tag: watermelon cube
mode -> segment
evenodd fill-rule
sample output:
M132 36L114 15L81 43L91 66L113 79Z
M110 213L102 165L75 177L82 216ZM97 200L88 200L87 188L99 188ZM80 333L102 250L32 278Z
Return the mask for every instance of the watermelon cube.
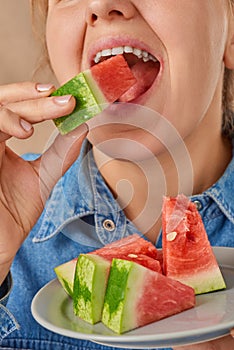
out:
M55 119L54 122L61 134L65 134L71 131L81 124L98 114L110 104L114 102L136 83L136 79L123 56L124 55L117 55L98 64L85 71L80 73L51 94L53 96L57 96L71 94L76 98L76 106L74 110L71 114Z
M80 318L89 323L94 324L101 320L102 311L104 299L109 272L111 263L107 260L97 255L86 254L82 254L78 257L74 280L73 299L73 306L75 315L79 316Z
M102 316L102 322L109 328L119 334L150 323L183 311L195 306L195 295L193 289L175 280L169 278L161 274L144 267L134 262L118 259L113 259L107 286Z
M211 246L203 223L200 215L195 204L190 201L187 197L181 194L176 197L164 197L162 221L163 225L163 270L165 275L169 277L177 280L194 288L196 294L200 294L222 289L227 288Z

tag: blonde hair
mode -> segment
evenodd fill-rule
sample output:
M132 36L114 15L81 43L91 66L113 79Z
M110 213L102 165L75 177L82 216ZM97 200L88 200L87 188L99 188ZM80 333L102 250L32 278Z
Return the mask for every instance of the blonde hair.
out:
M234 136L234 71L227 68L225 68L223 84L222 107L223 108L222 129L223 135L224 135L230 138ZM45 33L46 21L48 9L48 0L30 0L32 16L33 26L35 33L39 39L41 43L42 50L42 54L40 62L40 66L46 65L50 65L49 60L45 39ZM229 0L231 9L233 15L233 10L234 0Z

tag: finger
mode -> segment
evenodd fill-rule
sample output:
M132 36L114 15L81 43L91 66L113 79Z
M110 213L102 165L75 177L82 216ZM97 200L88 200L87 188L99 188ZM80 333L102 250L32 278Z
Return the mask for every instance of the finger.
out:
M43 202L47 199L52 189L60 177L64 174L79 155L82 144L88 132L88 128L86 124L83 124L76 129L68 134L63 136L59 134L55 140L46 152L37 160L34 163L35 168L39 175L40 181L40 189Z
M42 97L49 96L55 89L55 88L53 84L43 84L31 82L23 82L19 83L15 83L6 85L0 85L0 105L5 106L10 103L31 99L34 99Z
M26 120L33 124L47 120L57 118L68 114L72 112L76 104L75 98L71 95L67 95L63 96L56 96L30 100L18 102L18 103L9 104L6 106L16 114L22 116Z
M202 343L190 345L179 346L173 347L173 350L210 350L208 349L212 350L209 348L209 344L211 343L203 342L205 343Z
M173 350L214 350L218 349L223 350L233 350L234 348L234 339L230 336L223 336L225 337L218 338L207 342L185 346L183 346L173 347Z
M8 139L13 136L20 139L25 139L31 136L33 132L33 128L31 124L21 118L13 112L10 110L4 107L0 107L0 142L6 141Z
M234 330L233 328L230 332L230 334L234 339Z

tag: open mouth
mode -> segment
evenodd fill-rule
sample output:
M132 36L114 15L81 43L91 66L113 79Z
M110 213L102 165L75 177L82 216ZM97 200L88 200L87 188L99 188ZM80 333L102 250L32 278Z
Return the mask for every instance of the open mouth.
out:
M155 56L144 50L130 46L118 46L120 47L108 48L103 50L96 53L96 55L93 60L92 65L97 64L113 56L121 54L123 55L129 66L137 81L135 85L134 85L118 99L118 102L128 102L132 101L136 99L142 95L150 88L157 77L159 73L160 69L160 63Z

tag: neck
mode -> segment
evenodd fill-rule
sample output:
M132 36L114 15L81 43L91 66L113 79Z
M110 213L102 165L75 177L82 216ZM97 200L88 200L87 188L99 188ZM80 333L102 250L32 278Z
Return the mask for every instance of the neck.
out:
M204 119L197 128L179 145L173 148L173 155L168 152L161 153L153 158L137 162L132 162L124 160L110 158L94 147L94 157L100 171L106 182L128 218L134 223L137 228L149 238L152 242L156 242L161 226L161 212L163 196L176 196L178 192L187 195L197 194L201 193L215 183L221 176L230 161L232 155L231 142L221 137L219 128L211 128L209 120Z

